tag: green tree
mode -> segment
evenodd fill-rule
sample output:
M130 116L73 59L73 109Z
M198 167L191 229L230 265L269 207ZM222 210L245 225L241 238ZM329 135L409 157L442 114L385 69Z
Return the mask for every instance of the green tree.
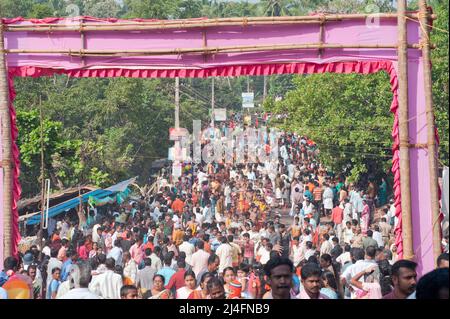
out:
M270 100L265 105L267 110L276 114L287 114L287 119L273 122L273 124L285 130L304 134L314 140L318 145L320 152L319 156L324 164L336 172L346 171L355 181L367 176L367 172L380 176L388 172L390 165L392 139L390 135L393 122L393 118L389 110L392 97L388 76L384 72L372 75L361 75L353 74L349 75L331 74L300 76L296 76L294 80L295 89L287 93L284 100L277 102Z
M449 5L448 1L442 0L438 0L430 2L438 18L433 24L436 28L432 30L431 37L431 42L436 44L437 48L432 51L432 69L433 91L433 100L435 108L435 117L440 139L440 144L439 151L441 164L449 166L449 91L449 54L449 35L448 37L449 26L448 22L449 16Z

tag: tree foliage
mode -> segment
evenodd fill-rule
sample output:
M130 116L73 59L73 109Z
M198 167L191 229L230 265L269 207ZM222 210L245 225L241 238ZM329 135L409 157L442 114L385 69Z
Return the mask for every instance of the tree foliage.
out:
M287 93L286 98L278 102L268 102L265 107L276 114L287 114L287 119L273 122L279 127L288 131L294 131L312 138L318 145L320 150L320 157L324 164L336 172L346 171L355 181L369 172L381 176L389 171L390 163L390 147L392 143L390 135L393 119L389 111L392 95L390 89L389 78L385 72L373 75L350 75L330 74L302 76L296 76L294 80L295 89Z

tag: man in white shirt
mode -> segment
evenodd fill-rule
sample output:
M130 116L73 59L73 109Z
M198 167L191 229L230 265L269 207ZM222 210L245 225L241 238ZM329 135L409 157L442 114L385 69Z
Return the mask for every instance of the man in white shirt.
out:
M58 259L57 260L58 250L59 249L53 248L52 247L50 255L51 257L49 260L47 267L47 274L51 274L49 275L47 275L47 281L46 286L47 288L52 279L52 276L51 276L53 268L58 268L62 269L63 262Z
M352 255L352 259L356 262L350 266L345 270L341 276L341 279L344 279L346 284L350 285L351 279L359 273L375 266L376 266L373 275L375 278L379 278L379 269L375 260L376 249L372 245L366 249L365 256L364 254L364 250L359 248L353 250ZM351 295L353 300L356 297L355 292L356 290L354 286ZM361 282L365 279L361 276L360 280Z
M191 259L191 263L192 269L193 270L195 274L200 274L199 273L207 268L208 263L208 259L210 255L210 254L204 251L204 242L200 239L196 244L196 252L192 255Z
M156 252L161 250L161 248L157 246L158 247L155 247L154 251L150 254L149 258L151 259L151 267L157 272L162 268L162 264L161 260L156 253Z
M61 296L56 299L101 299L101 297L91 292L88 288L92 278L91 272L92 270L88 262L83 262L72 265L71 269L71 273L69 275L70 280L66 281L73 285L70 290Z
M298 237L294 237L296 238L293 238L292 249L292 256L293 263L295 267L299 265L300 263L304 258L304 246L299 242L299 238Z
M325 234L324 233L323 238L324 239L321 245L320 251L320 255L329 254L330 254L331 251L333 247L329 240L330 238L331 237L327 234Z
M116 239L114 242L114 246L111 250L107 255L107 258L112 258L114 259L116 264L118 265L122 265L123 251L122 253L121 243L121 239Z
M351 221L353 217L353 209L352 205L349 200L347 197L344 201L344 207L343 220L343 224L344 224L348 221L352 222Z
M351 224L351 222L349 221L346 222L346 226L342 231L342 235L343 239L342 241L346 244L351 244L351 240L352 240L354 235L353 232Z
M343 267L347 262L351 262L351 253L350 255L351 246L347 244L344 247L344 252L336 258L336 262L339 262Z
M195 252L195 248L193 244L189 243L189 237L186 235L184 235L182 245L181 243L178 247L179 252L185 252L186 256L186 263L192 266L191 261L192 256Z
M317 250L313 249L313 245L311 241L307 241L309 242L306 242L306 250L304 254L304 257L307 262L310 257L315 255L316 251Z
M378 247L383 248L384 246L384 244L382 234L378 225L375 225L374 228L372 238L377 242L378 246Z
M219 258L220 261L219 266L219 273L222 273L224 269L228 267L232 267L232 259L233 249L231 245L227 242L226 236L222 236L221 240L221 244L217 249L215 253Z
M257 254L256 254L259 258L259 262L263 265L265 265L270 259L270 253L272 250L273 246L266 237L262 239L262 244L257 251Z
M123 285L122 277L118 274L114 272L115 262L113 258L108 258L105 262L107 269L104 273L94 276L89 286L89 290L93 293L103 298L108 299L120 299L120 290Z
M212 218L211 205L212 204L208 203L207 204L204 208L202 214L203 214L203 218L205 223L212 223Z

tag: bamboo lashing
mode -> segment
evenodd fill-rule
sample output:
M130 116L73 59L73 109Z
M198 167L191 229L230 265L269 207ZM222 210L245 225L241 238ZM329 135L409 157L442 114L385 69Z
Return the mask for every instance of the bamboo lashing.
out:
M173 49L151 50L85 50L81 49L51 50L12 49L3 50L5 52L11 54L66 54L72 56L136 56L159 55L177 55L193 53L206 54L231 53L263 51L274 51L296 49L324 49L328 48L337 49L397 49L397 44L366 44L362 45L358 44L349 44L345 45L337 44L324 44L316 43L314 44L299 44L295 45L291 44L281 45L271 45L235 46L215 47L193 48L179 48ZM421 48L420 44L410 44L407 48L419 49Z
M430 30L428 24L428 20L429 14L426 1L424 0L419 0L419 11L420 23L422 32L421 37L421 41L424 45L422 47L422 52L424 79L424 85L426 109L427 133L427 146L429 163L431 206L431 214L432 220L437 221L439 218L440 213L439 196L438 173L438 164L436 160L438 152L436 143L435 130L435 123L433 99L432 88L430 38L429 35ZM442 251L441 246L441 237L440 224L436 222L432 223L433 245L433 251L435 264Z
M398 104L399 136L400 144L399 148L400 154L400 177L401 199L402 221L403 254L403 258L409 260L414 259L413 239L412 228L411 194L410 181L409 129L408 124L408 61L407 28L407 23L405 18L406 12L406 0L398 0L397 4L398 22L398 78Z
M21 32L25 31L34 32L77 31L129 31L175 29L201 28L221 26L239 26L262 25L289 24L299 24L306 23L319 24L323 21L320 16L294 16L292 17L256 17L234 18L207 19L203 20L175 20L163 21L165 20L140 22L135 21L112 23L82 23L80 29L80 24L66 25L68 24L50 24L28 25L4 25L7 32ZM371 16L370 14L350 14L346 15L340 14L324 15L324 21L337 21L359 19L365 19ZM382 19L397 19L397 14L393 13L378 14L377 16ZM418 14L408 13L406 16L412 19L418 18ZM430 19L436 19L436 15L431 15Z

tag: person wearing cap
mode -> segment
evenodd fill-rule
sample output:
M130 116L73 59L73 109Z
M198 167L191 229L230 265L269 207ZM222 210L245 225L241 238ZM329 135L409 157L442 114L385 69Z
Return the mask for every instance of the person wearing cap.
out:
M228 288L228 295L226 299L242 299L242 295L241 297L242 291L242 285L238 280L234 280L230 282Z

